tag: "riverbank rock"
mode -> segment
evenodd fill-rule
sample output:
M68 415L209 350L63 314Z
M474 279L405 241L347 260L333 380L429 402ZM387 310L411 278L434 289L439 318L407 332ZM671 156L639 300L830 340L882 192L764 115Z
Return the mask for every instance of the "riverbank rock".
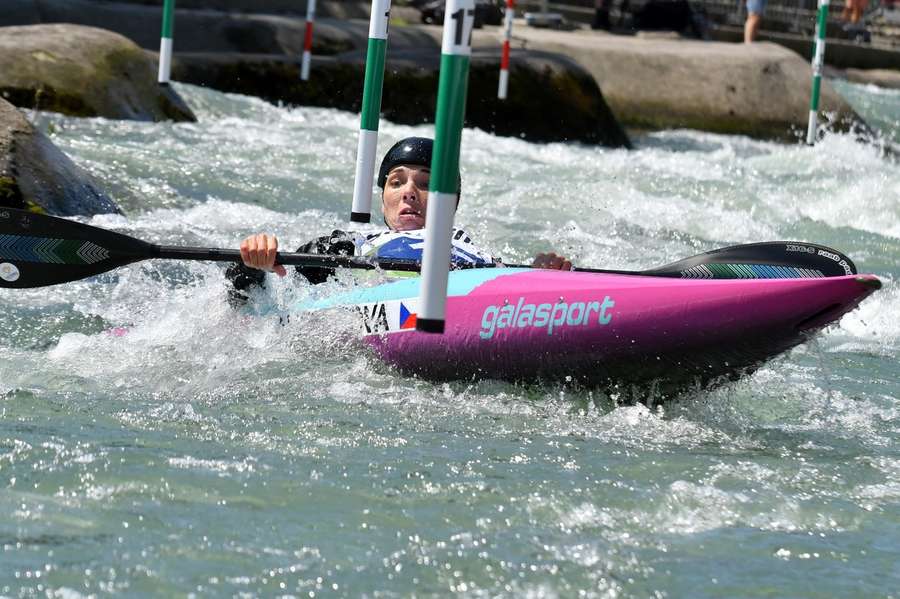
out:
M177 0L176 4L177 10L214 11L229 13L288 14L306 15L307 6L306 1L290 0ZM317 16L344 19L369 19L372 2L365 0L318 0L316 6ZM70 0L3 0L4 6L8 3L12 8L23 12L27 10L32 14L46 13L49 6L67 4ZM160 9L164 0L103 0L102 4L115 4ZM399 4L396 1L391 9L398 8ZM101 4L95 0L88 1L95 5Z
M540 52L516 51L511 58L509 98L503 102L496 98L500 55L496 52L475 52L471 61L466 113L466 125L501 135L521 137L530 141L575 141L612 147L629 147L628 137L613 116L593 78L573 61L561 56ZM358 112L361 106L365 54L353 53L330 57L314 57L309 82L300 82L296 60L282 56L212 53L180 53L173 60L173 79L224 91L255 95L274 102L327 107ZM438 85L440 50L436 47L430 52L390 52L386 67L382 103L382 116L395 123L414 124L433 122Z
M77 166L42 133L29 123L21 111L9 103L0 99L0 206L23 209L60 216L89 215L121 212L113 201L104 193L90 175Z
M283 16L268 14L245 14L207 10L191 10L181 2L177 2L173 52L232 52L299 55L303 49L305 30L305 20L296 16ZM88 0L1 0L4 4L10 1L12 10L5 12L0 9L0 27L40 23L67 23L106 29L121 34L145 49L159 50L162 14L162 2L157 2L155 6L114 2L99 2ZM348 33L321 21L316 23L316 34L313 39L313 53L327 55L364 47L367 41L367 29L359 33L352 31ZM305 11L305 2L301 6L294 2L295 9Z
M15 105L83 117L105 117L114 119L196 121L194 115L173 89L156 84L156 66L139 47L121 35L101 29L67 24L0 27L0 96Z
M812 71L807 61L792 51L770 43L735 44L677 39L620 36L589 30L563 31L528 27L519 19L514 28L513 47L564 56L594 78L614 115L624 126L638 130L686 128L729 134L746 134L757 138L791 140L806 131ZM224 53L225 58L203 59L209 68L225 69L246 74L246 81L225 83L222 76L190 77L187 81L217 80L209 86L294 103L307 103L302 98L321 96L314 104L353 109L314 90L285 92L282 98L273 97L272 84L252 72L254 68L281 72L273 66L280 63L286 69L300 54L303 37L305 5L297 7L288 0L258 4L250 0L186 0L178 4L175 38L175 57L199 66L197 53ZM120 32L149 50L157 50L161 9L157 0L131 0L129 4L83 0L2 0L13 3L16 18L74 22L105 27ZM358 2L331 2L320 6L319 16L341 13L342 18L319 18L316 23L313 51L319 61L323 55L341 56L327 68L339 70L345 55L364 52L368 34L368 5ZM442 28L394 21L390 30L388 58L395 61L408 54L439 52ZM822 83L821 108L834 128L844 130L856 126L865 130L864 123L826 81ZM474 32L472 46L482 54L498 53L503 29L487 26ZM289 88L298 83L285 75L280 81ZM488 104L496 93L487 86L484 99ZM251 14L240 11L265 11L284 14ZM542 114L532 126L542 129ZM477 84L472 84L469 96L475 98ZM0 12L0 24L10 17ZM530 139L546 138L540 131ZM349 82L355 91L362 82ZM333 85L330 91L344 92ZM510 130L522 127L518 122Z
M792 139L807 126L812 75L810 65L796 53L772 43L733 44L687 40L652 39L616 36L583 30L570 32L518 27L514 36L518 44L570 56L594 76L614 114L627 127L651 130L673 128L689 128L728 134L741 134L770 139ZM865 123L826 81L822 81L820 106L836 129L845 130ZM476 45L497 43L499 33L478 32L472 42Z
M303 52L306 2L285 0L283 4L256 4L254 0L239 2L189 2L182 0L177 3L173 45L175 54L182 52L229 52L253 54L280 54L298 56ZM124 35L143 48L155 51L159 49L162 11L162 2L158 0L123 2L98 2L94 0L2 0L4 7L0 12L0 27L43 23L69 23L106 29ZM318 3L312 51L316 55L330 55L367 48L370 2L332 2ZM390 33L392 48L427 48L435 45L432 34L414 27L398 26L395 21ZM401 7L394 6L391 14L401 12ZM272 14L274 10L285 14Z
M175 29L173 79L266 98L271 101L359 110L364 59L368 38L368 4L361 2L330 2L319 13L366 18L318 18L312 45L316 63L326 69L330 82L319 78L301 85L295 63L302 51L305 23L302 18L269 14L245 14L232 11L246 9L251 5L217 0L213 2L179 3ZM473 59L469 86L468 123L499 134L521 136L534 141L570 140L628 147L628 138L610 112L590 74L567 57L519 52L512 60L510 97L504 104L495 99L500 55L498 44ZM440 27L395 25L391 27L388 58L393 70L385 75L384 117L399 123L419 123L433 120L440 50ZM154 52L159 46L159 28L153 24L161 22L161 7L132 3L110 2L99 3L86 0L8 0L19 6L18 13L45 21L63 21L110 28ZM334 61L322 60L328 55L340 56Z

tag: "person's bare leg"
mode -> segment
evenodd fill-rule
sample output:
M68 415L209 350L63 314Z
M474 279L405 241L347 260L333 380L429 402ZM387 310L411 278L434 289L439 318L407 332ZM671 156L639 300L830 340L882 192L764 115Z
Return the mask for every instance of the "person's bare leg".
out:
M761 16L755 13L748 13L744 29L744 43L751 43L755 40L761 20Z

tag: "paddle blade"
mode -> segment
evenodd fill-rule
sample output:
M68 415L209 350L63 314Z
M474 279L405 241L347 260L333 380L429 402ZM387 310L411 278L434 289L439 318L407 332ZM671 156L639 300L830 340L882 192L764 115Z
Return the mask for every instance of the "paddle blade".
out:
M0 288L26 288L52 285L76 280L99 274L118 267L153 256L153 245L124 235L68 220L9 208L0 208Z
M683 278L716 279L817 278L857 274L856 267L850 258L835 250L824 246L803 242L781 241L739 245L719 249L695 256L659 268L641 272L642 274L662 276L677 276Z

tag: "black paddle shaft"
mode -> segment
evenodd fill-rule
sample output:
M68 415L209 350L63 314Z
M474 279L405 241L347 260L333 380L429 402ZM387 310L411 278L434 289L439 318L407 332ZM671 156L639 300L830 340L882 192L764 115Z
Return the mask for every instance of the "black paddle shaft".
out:
M325 269L344 268L365 269L372 270L377 269L416 272L422 270L419 262L410 260L388 259L373 259L362 257L326 254L287 253L277 252L275 263L288 266L293 265ZM242 262L240 250L210 248L172 246L151 246L154 253L153 258L203 261Z
M240 251L230 249L160 246L119 233L70 220L14 209L0 207L0 288L27 288L58 284L90 277L124 265L148 259L167 259L240 262ZM652 270L632 271L577 268L583 272L689 278L780 278L836 276L857 274L852 261L841 253L820 245L789 241L748 244L719 249ZM420 270L420 263L416 261L316 254L278 253L276 260L279 264L332 269L336 268L377 269L414 272Z

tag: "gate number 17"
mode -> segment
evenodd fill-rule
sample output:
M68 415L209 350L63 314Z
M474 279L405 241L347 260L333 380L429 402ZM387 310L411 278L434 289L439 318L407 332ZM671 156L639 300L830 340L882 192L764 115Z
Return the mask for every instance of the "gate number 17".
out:
M465 27L463 26L468 26L468 46L471 47L471 43L473 28L472 26L475 12L474 8L464 9L461 8L451 14L451 18L455 20L456 24L455 33L455 45L460 46L462 43L463 34Z

